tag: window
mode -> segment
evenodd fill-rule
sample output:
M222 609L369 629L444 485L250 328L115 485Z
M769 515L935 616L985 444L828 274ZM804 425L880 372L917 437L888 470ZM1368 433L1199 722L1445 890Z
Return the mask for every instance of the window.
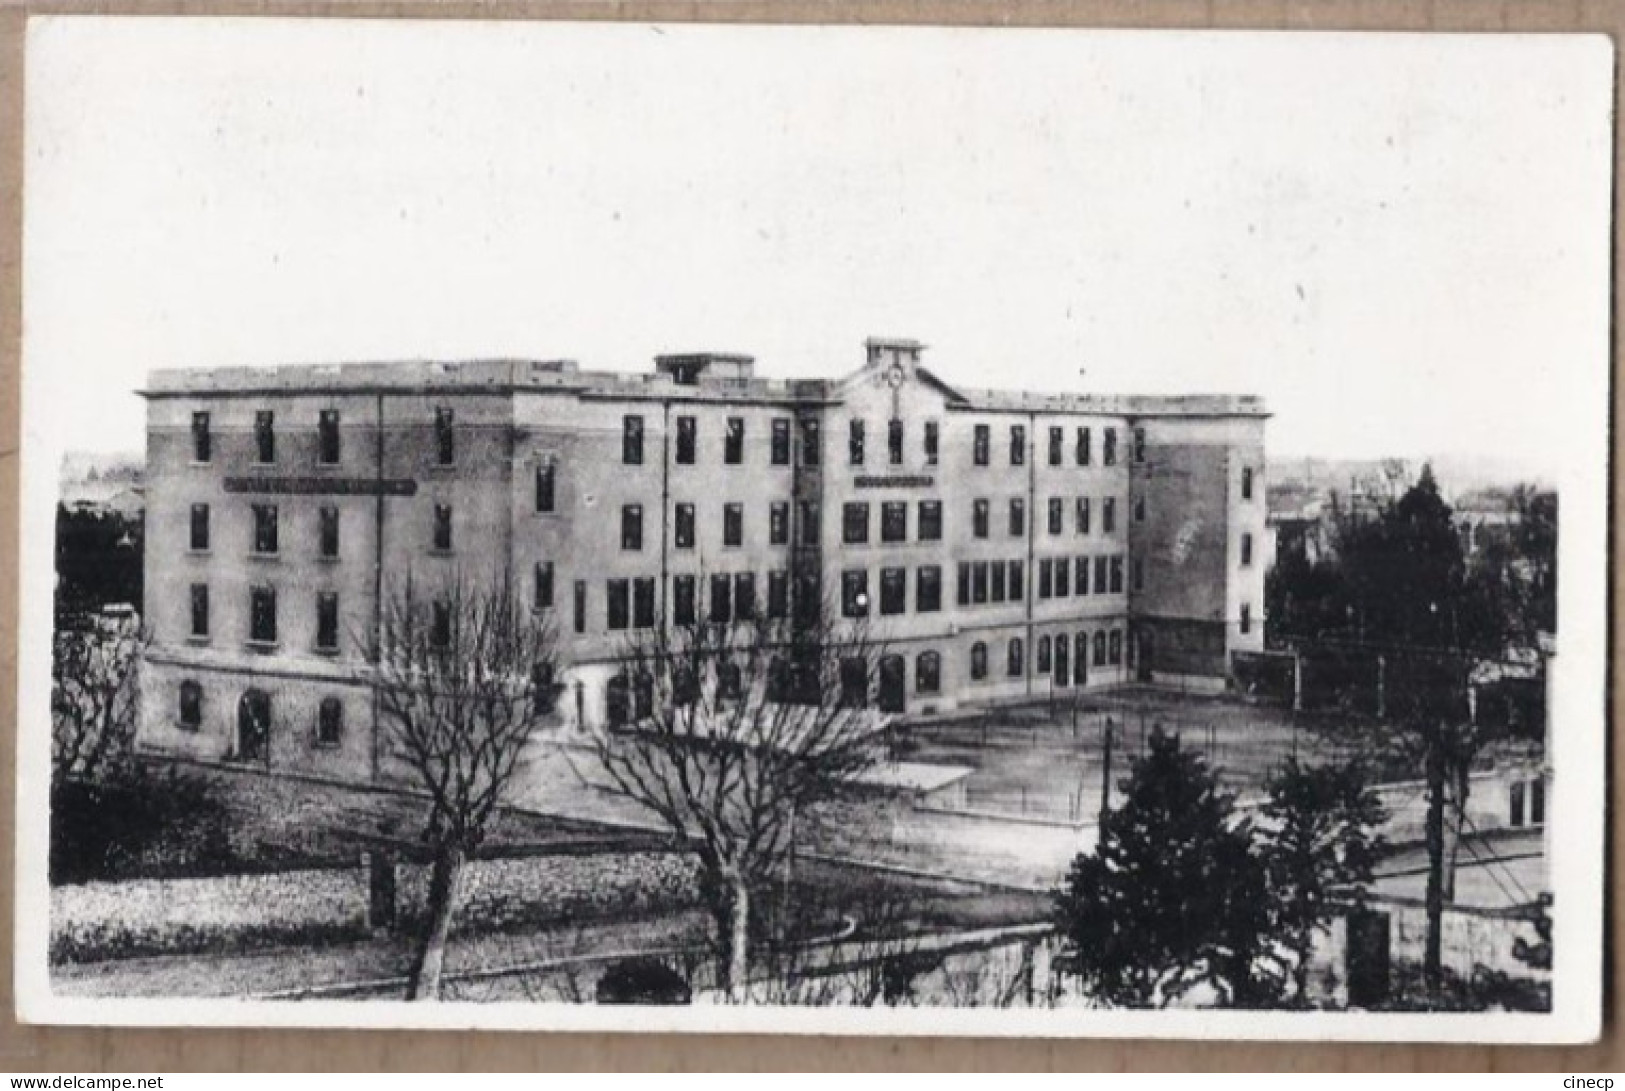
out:
M974 604L983 604L988 601L989 583L989 569L988 562L982 561L972 562L972 600Z
M1007 647L1007 673L1009 677L1022 677L1025 672L1025 665L1024 644L1021 638L1017 637L1009 640Z
M319 556L325 559L336 559L340 553L340 520L339 509L334 506L324 506L319 509L318 520Z
M717 668L717 693L720 698L734 700L743 696L743 672L736 662L724 661Z
M816 501L803 500L799 502L801 537L803 544L810 545L818 544L820 536L820 527L819 508Z
M1089 594L1089 561L1087 556L1077 556L1073 562L1074 576L1073 574L1074 593L1079 596L1085 596ZM1067 563L1063 558L1056 563L1063 566Z
M1063 458L1064 436L1063 429L1057 426L1051 426L1048 431L1048 464L1052 466L1058 466L1062 464Z
M957 567L957 604L962 607L970 605L970 587L971 583L970 566L968 562L960 562Z
M1133 461L1137 464L1143 464L1146 460L1146 444L1145 429L1136 426L1133 430Z
M335 747L340 744L343 727L343 704L337 697L326 697L319 703L315 741L317 746L328 747Z
M1124 557L1120 554L1110 557L1110 591L1115 594L1122 593L1124 589Z
M747 572L735 574L733 578L734 617L740 620L750 620L756 616L756 601L754 573Z
M1543 779L1535 779L1530 782L1529 788L1530 802L1530 824L1535 825L1543 825L1545 809L1545 788Z
M1102 511L1102 531L1106 534L1114 534L1116 527L1116 498L1108 497L1103 500Z
M327 652L338 651L339 609L338 595L333 592L318 592L316 599L316 650Z
M1240 560L1241 566L1246 567L1251 566L1253 558L1253 538L1251 533L1243 533L1241 537Z
M251 590L250 613L250 641L265 644L274 644L277 639L276 589L267 587L258 587Z
M1094 590L1097 595L1107 593L1108 583L1109 559L1104 555L1095 557L1094 564Z
M552 609L554 602L554 561L539 561L534 566L534 586L533 603L536 610Z
M606 582L606 598L607 628L612 631L618 631L628 629L630 620L630 582L626 579L611 579Z
M1026 456L1026 431L1023 425L1012 425L1010 429L1010 465L1015 466L1025 465Z
M696 417L684 415L677 417L675 463L682 465L691 465L696 462L697 452L697 432Z
M857 419L849 420L849 435L848 440L849 464L853 466L863 466L865 461L865 422Z
M730 576L723 574L714 574L710 577L709 598L709 619L712 623L725 624L732 620L732 582Z
M203 694L201 684L191 680L185 680L180 683L179 692L179 723L181 727L191 730L196 730L201 727Z
M771 447L770 456L772 465L779 466L789 465L790 459L790 421L785 418L775 418L771 424Z
M916 659L915 673L917 694L935 694L940 692L941 678L940 655L934 651L920 652Z
M696 608L696 578L692 575L678 575L673 578L673 610L675 623L680 626L690 626L695 624L697 619Z
M626 504L621 509L621 547L623 551L637 551L642 549L643 539L643 512L641 504Z
M588 586L586 581L578 580L574 582L573 597L573 627L576 634L585 633L588 605Z
M1525 797L1526 793L1525 784L1521 781L1511 783L1509 793L1509 825L1513 827L1521 827L1525 825Z
M789 613L789 573L783 570L775 570L768 573L767 596L767 613L769 618L780 619L787 617Z
M1144 497L1136 497L1134 501L1134 521L1137 523L1143 523L1146 519L1146 502Z
M1008 521L1009 533L1011 537L1022 537L1026 534L1025 513L1025 502L1023 498L1012 498L1009 503L1009 517Z
M1113 630L1109 637L1109 661L1111 665L1121 665L1123 656L1123 633L1118 630Z
M863 544L868 542L868 533L869 511L867 502L848 502L843 505L843 543L848 544Z
M1087 427L1079 427L1076 432L1075 461L1078 466L1090 466L1092 454L1091 430Z
M255 421L256 462L263 464L274 463L276 453L274 413L268 410L256 411Z
M1053 588L1054 561L1046 558L1039 561L1038 590L1038 596L1041 600L1052 598Z
M937 466L939 455L939 427L937 421L925 421L923 428L923 439L924 459L927 466Z
M1071 567L1066 558L1057 558L1054 563L1053 584L1054 595L1058 598L1068 597L1070 593L1070 577Z
M211 417L209 412L201 411L192 413L191 429L193 448L193 462L208 463L212 458L212 446Z
M939 612L941 608L941 566L921 566L916 573L916 613Z
M906 611L906 592L907 572L905 568L897 567L889 567L881 569L880 586L880 614L884 616L900 615Z
M1047 525L1048 533L1053 536L1063 533L1064 509L1062 499L1058 497L1051 497L1047 503Z
M340 417L338 410L323 410L319 412L318 427L318 462L323 465L337 465L341 460Z
M923 500L919 502L917 533L920 541L940 541L942 536L942 509L941 502L936 500Z
M745 420L739 417L728 417L726 423L724 450L724 463L730 465L740 465L743 461L745 433Z
M1145 570L1143 558L1135 558L1132 567L1132 584L1133 590L1137 592L1144 590L1145 582Z
M908 506L905 501L882 503L882 512L881 541L888 543L899 543L907 540L907 518Z
M254 529L254 538L253 549L256 554L267 555L275 555L278 551L278 506L257 504L252 506Z
M633 627L638 628L651 628L655 623L655 580L652 576L634 579L632 586L633 610Z
M1244 602L1241 606L1240 617L1240 633L1245 634L1249 633L1251 629L1251 605Z
M434 519L432 544L435 551L448 552L453 549L453 519L451 505L437 504L434 507Z
M995 561L991 563L990 574L990 600L994 603L1001 603L1006 600L1007 572L1004 563Z
M534 493L534 507L536 513L542 514L556 512L556 465L550 456L537 464L535 472Z
M769 535L771 545L786 545L789 541L789 505L785 502L775 502L770 505Z
M430 640L432 645L437 648L448 648L452 641L452 625L451 608L449 602L441 600L433 603Z
M1093 642L1094 648L1094 654L1093 658L1095 666L1106 666L1107 640L1105 631L1099 631L1094 634Z
M723 543L725 547L738 547L743 545L743 505L739 503L728 503L724 505L723 532Z
M974 464L978 466L987 466L990 462L990 426L983 424L977 424L974 429L974 439L973 456Z
M987 648L985 643L978 641L972 645L970 658L971 676L973 680L984 680L987 675Z
M1241 490L1242 500L1250 500L1253 498L1253 469L1250 467L1243 467L1242 471Z
M209 615L209 589L207 584L191 584L190 589L190 604L191 636L195 638L208 638L210 624Z
M1037 673L1048 674L1052 669L1051 637L1043 635L1038 638L1036 649L1036 658L1035 669Z
M675 506L674 519L674 546L679 549L689 549L694 547L696 535L695 518L695 506L691 503L679 503Z
M210 547L210 510L208 504L196 503L191 506L189 544L192 551L207 551Z
M801 419L802 457L802 463L806 466L819 466L821 457L821 441L818 420L810 417Z
M893 418L888 423L888 461L890 465L897 466L902 465L904 460L904 447L905 437L904 424L901 419Z
M623 420L622 457L623 465L642 465L644 460L644 421L641 415L624 415Z
M1024 563L1019 560L1008 561L1008 570L1009 594L1012 601L1025 601L1024 575Z
M1105 428L1103 437L1102 464L1109 466L1116 464L1117 433L1115 428Z
M986 539L989 534L989 501L985 499L976 499L973 503L973 536L978 539Z
M1091 519L1090 501L1088 497L1078 497L1075 501L1075 530L1077 535L1083 536L1090 534Z
M1057 634L1054 639L1054 667L1051 680L1053 686L1064 687L1070 683L1070 676L1068 660L1069 643L1065 634Z
M866 570L849 570L842 572L842 615L851 618L860 618L868 616L868 597L867 593L868 575Z
M434 418L436 451L436 462L442 466L449 466L455 463L455 422L453 409L447 407L437 407Z

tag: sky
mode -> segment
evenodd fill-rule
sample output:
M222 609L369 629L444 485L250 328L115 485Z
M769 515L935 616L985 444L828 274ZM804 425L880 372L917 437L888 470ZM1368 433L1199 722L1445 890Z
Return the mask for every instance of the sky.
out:
M589 368L647 370L655 353L715 349L752 353L767 376L841 375L861 364L865 336L905 336L927 343L926 364L951 383L1089 392L1263 394L1274 413L1267 442L1274 453L1352 458L1454 453L1559 474L1576 431L1606 424L1611 57L1604 39L611 25L55 18L30 24L25 215L25 372L29 397L73 411L24 417L64 449L141 450L144 410L134 394L149 369L402 358L569 357Z

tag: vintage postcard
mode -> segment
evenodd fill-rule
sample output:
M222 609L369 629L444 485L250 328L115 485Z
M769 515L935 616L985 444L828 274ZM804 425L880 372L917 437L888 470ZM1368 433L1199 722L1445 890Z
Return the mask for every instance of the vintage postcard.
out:
M1601 1025L1613 47L1601 36L1348 35L912 28L48 17L28 32L17 964L21 1017L32 1022L1520 1041L1586 1041Z

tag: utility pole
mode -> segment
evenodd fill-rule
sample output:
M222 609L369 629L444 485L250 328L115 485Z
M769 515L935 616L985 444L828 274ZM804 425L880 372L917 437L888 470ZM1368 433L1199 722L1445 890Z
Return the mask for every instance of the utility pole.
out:
M1429 997L1436 999L1440 994L1442 982L1442 920L1444 896L1444 797L1445 765L1440 724L1434 723L1428 727L1426 760L1427 806L1425 828L1425 839L1428 856L1428 868L1425 898L1427 929L1424 954L1424 983Z
M1111 779L1113 732L1113 721L1109 716L1104 719L1103 765L1102 778L1102 796L1100 814L1100 835L1103 839L1105 822L1110 812Z

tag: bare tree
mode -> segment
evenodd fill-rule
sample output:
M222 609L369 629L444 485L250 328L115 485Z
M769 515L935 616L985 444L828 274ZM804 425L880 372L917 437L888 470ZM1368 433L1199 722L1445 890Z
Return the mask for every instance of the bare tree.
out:
M53 781L94 780L117 771L132 755L137 708L137 679L142 641L137 623L95 618L71 628L58 628L53 641L52 722Z
M465 863L483 842L489 821L506 793L527 743L556 700L556 643L550 622L530 609L505 575L490 585L471 585L457 578L429 591L408 575L382 602L371 658L381 716L393 754L430 799L426 838L432 857L426 920L407 998L436 999L439 993L447 936L460 899Z
M863 619L837 619L827 603L799 604L791 617L768 619L751 610L744 620L704 620L639 629L623 643L621 673L613 684L611 721L626 722L594 733L593 750L610 790L646 808L679 836L691 839L701 860L701 893L717 928L721 983L736 1002L747 1000L754 899L784 872L796 838L797 816L837 796L854 775L885 756L879 733L886 719L869 707L880 654Z

